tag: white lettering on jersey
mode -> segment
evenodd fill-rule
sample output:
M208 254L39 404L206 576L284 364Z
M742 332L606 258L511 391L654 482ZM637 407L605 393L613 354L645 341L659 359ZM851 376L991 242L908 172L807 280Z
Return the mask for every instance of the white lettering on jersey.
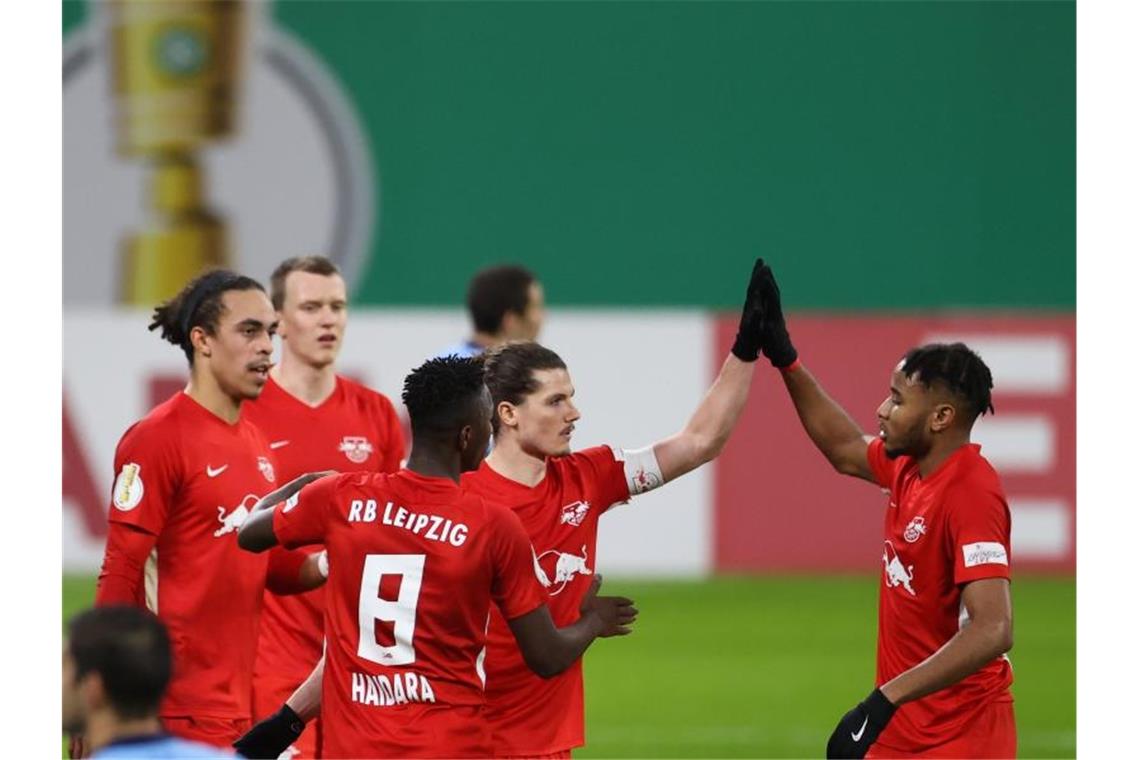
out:
M455 523L451 520L437 515L421 514L413 512L392 502L386 502L381 520L381 524L404 529L427 540L436 541L458 547L462 546L468 537L469 529L464 523ZM365 506L364 521L375 521L376 503L369 499ZM356 502L353 502L348 521L355 521L352 516L357 513Z
M965 568L985 564L998 564L1008 566L1008 557L1004 545L998 542L975 542L977 543L966 544L961 547L963 552Z
M405 704L413 702L435 702L434 691L427 678L415 672L406 671L393 673L389 675L375 675L356 672L352 672L351 699L357 703L371 706L386 707Z

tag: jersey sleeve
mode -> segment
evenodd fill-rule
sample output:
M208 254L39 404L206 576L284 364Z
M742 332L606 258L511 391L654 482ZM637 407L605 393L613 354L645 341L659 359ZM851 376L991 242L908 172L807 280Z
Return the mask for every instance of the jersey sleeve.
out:
M344 476L329 475L307 485L283 503L274 507L273 524L274 533L281 546L292 549L311 544L324 543L337 492Z
M116 450L114 465L116 475L112 489L108 518L109 522L122 524L153 535L159 535L166 522L169 509L181 484L181 462L178 457L175 442L170 436L169 428L162 430L149 425L135 425L123 436Z
M387 436L382 454L380 464L380 471L386 473L394 473L398 471L406 454L402 423L394 406L385 396L379 396L379 412Z
M629 500L631 494L625 471L625 464L615 454L615 450L612 446L603 445L582 450L574 454L574 459L579 465L589 490L602 508L599 514L607 510L613 505L624 503Z
M895 464L886 456L884 442L879 438L875 438L867 445L867 456L868 464L876 482L883 488L890 488L895 470Z
M536 572L537 561L531 544L519 517L509 510L495 508L492 513L493 523L489 526L494 532L490 545L493 579L491 596L506 620L511 620L533 611L545 603L546 595L538 580Z
M266 587L271 593L282 595L293 594L303 590L298 588L301 569L309 556L321 550L317 547L304 549L292 550L278 546L269 551Z
M1008 506L1000 493L967 481L946 494L948 536L954 556L954 583L959 584L989 578L1010 578L1010 541L1011 521Z

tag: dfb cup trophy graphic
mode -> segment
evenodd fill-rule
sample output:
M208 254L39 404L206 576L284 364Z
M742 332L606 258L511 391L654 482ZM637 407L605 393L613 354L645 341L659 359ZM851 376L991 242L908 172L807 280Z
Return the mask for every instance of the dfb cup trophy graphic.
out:
M351 93L308 42L274 22L271 3L235 0L112 0L86 3L86 19L66 35L63 52L64 158L64 309L122 307L145 308L167 298L206 267L225 266L264 280L281 259L318 253L334 259L353 288L377 235L379 183L365 131Z
M206 267L231 265L225 222L205 205L202 168L196 154L202 146L233 134L240 75L244 8L237 0L153 3L142 0L115 0L111 5L112 63L117 116L118 148L123 155L148 161L152 172L149 195L155 217L150 227L128 236L122 251L120 301L144 306L171 297L191 278Z

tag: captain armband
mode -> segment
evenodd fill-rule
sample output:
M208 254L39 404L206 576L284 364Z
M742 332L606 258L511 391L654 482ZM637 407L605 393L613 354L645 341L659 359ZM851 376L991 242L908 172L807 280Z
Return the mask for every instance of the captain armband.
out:
M643 448L634 450L610 447L615 459L623 463L624 472L630 496L635 496L657 488L664 484L664 478L652 445Z

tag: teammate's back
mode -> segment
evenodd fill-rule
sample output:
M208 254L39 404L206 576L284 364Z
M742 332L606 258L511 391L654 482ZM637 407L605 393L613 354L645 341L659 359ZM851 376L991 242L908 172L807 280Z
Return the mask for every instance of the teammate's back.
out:
M478 360L448 357L426 361L406 378L403 398L411 419L414 445L406 469L393 474L305 475L262 499L238 535L241 548L260 552L280 544L291 547L320 542L327 546L329 570L325 625L327 642L320 702L324 725L323 751L327 756L468 757L491 754L490 729L483 715L483 655L492 600L506 618L528 665L541 675L554 676L576 661L596 637L626 634L637 613L628 598L595 596L596 583L580 606L580 617L571 625L556 629L535 572L534 553L518 516L460 488L460 474L478 467L490 435L491 402ZM272 756L283 747L279 739L297 735L298 714L288 704L237 742L248 756Z
M278 513L273 530L285 546L298 546L322 537L329 553L330 573L326 612L327 650L323 700L326 725L325 752L333 756L354 756L364 752L403 755L431 746L442 754L484 754L490 749L480 712L484 701L482 663L488 612L493 598L508 619L529 613L544 602L532 568L534 563L520 523L513 514L462 491L454 481L404 470L392 475L355 473L326 478L304 489L291 509Z

